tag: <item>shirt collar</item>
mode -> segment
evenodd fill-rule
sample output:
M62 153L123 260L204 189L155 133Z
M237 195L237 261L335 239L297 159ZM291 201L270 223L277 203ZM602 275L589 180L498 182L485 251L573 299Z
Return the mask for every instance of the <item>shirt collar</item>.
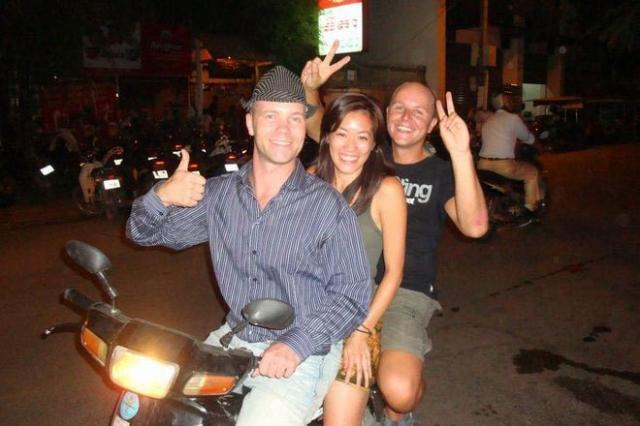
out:
M305 178L307 174L301 162L296 158L296 165L292 174L287 179L282 187L292 190L301 190L304 188ZM252 187L250 178L253 168L252 161L248 161L237 173L238 177L243 184L249 187Z

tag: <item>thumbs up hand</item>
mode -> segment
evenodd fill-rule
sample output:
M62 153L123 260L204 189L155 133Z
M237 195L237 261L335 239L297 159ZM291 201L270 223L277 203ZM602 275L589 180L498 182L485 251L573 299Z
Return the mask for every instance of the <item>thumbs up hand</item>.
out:
M162 203L167 207L171 206L186 207L194 207L203 198L206 180L205 178L201 176L188 171L189 159L189 154L186 150L182 149L180 162L177 168L170 178L155 190Z

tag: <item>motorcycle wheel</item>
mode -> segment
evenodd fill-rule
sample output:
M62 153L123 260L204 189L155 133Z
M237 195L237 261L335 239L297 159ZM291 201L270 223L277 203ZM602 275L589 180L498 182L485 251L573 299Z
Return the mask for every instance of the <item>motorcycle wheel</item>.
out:
M136 196L140 196L145 194L155 185L156 181L151 172L147 172L149 173L141 174L138 178L138 182L136 185L137 189L136 190Z
M108 221L115 221L118 217L120 202L120 197L118 191L105 191L101 194L104 196L102 201L104 206L105 215Z
M104 209L104 205L97 199L92 203L85 203L83 193L81 187L78 185L73 189L72 194L72 198L74 203L79 210L84 214L88 216L93 216L100 215Z
M115 221L117 219L118 215L118 207L112 204L110 204L105 207L105 213L107 220L111 221Z

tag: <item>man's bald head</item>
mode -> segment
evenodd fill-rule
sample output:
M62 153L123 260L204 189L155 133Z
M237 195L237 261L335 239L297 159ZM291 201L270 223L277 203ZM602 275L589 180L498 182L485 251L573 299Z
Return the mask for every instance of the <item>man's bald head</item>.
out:
M397 87L393 93L387 111L387 129L393 143L398 146L408 147L413 146L422 146L437 123L435 116L435 95L429 87L420 82L406 82Z

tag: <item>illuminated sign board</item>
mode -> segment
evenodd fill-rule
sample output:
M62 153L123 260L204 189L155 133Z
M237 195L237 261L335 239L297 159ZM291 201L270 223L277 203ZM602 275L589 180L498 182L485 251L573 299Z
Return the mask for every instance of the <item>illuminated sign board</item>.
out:
M337 53L361 52L363 49L363 0L318 0L320 11L318 20L320 36L318 49L320 55L325 55L334 41L339 39L340 45Z

